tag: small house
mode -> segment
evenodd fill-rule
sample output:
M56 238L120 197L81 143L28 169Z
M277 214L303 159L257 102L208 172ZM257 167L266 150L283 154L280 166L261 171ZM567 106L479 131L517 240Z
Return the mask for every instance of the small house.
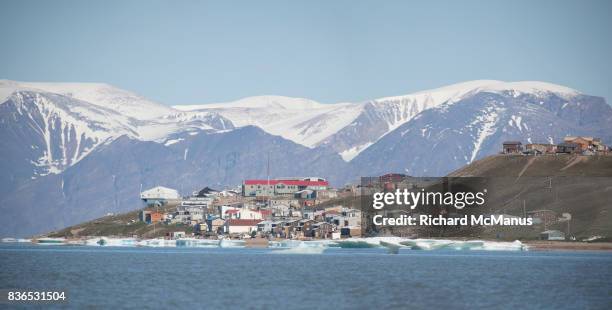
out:
M298 226L299 222L298 218L294 220L288 220L284 221L283 228L283 234L286 236L293 236Z
M557 153L561 153L570 154L581 152L580 151L578 144L565 142L560 144L557 147Z
M284 217L289 216L290 212L290 206L287 204L276 204L271 207L272 215L272 216L279 217Z
M547 154L549 154L556 153L557 149L557 145L553 144L532 143L526 145L526 147L525 147L527 151L533 150L532 153Z
M576 145L577 145L577 149L579 152L591 149L593 148L594 138L592 137L579 137L569 136L564 138L564 142L567 143L572 143Z
M312 224L316 223L315 222L314 220L308 219L303 219L299 220L297 225L296 227L296 231L303 232L311 229Z
M170 232L165 235L171 239L177 239L184 238L186 235L187 234L183 231L173 231L175 232Z
M254 231L257 231L258 227L258 223L263 221L260 219L229 219L225 221L225 231L230 234L245 234L243 233L249 234Z
M558 230L548 230L541 233L540 234L540 239L543 240L557 241L561 241L565 240L565 234L562 232Z
M503 153L506 154L520 154L522 151L522 143L519 141L507 141L503 142Z
M355 226L348 226L340 228L341 238L360 237L361 235L361 227Z
M261 220L263 217L261 212L256 210L252 210L247 208L243 208L241 209L237 209L227 210L225 213L225 217L223 218L230 219L256 219Z
M224 220L220 218L216 218L210 217L206 222L208 231L214 233L220 233L224 231L224 228L225 220Z
M257 230L261 232L268 233L272 233L277 231L277 228L283 223L280 221L267 220L260 222L256 225L258 226Z
M334 231L334 227L332 224L325 222L317 222L319 223L314 223L310 226L310 230L305 231L305 236L309 237L322 238L330 238L333 231Z
M320 222L320 221L324 221L324 215L325 211L323 210L319 210L305 209L303 210L302 211L302 218L314 220Z
M304 190L298 191L294 193L294 197L300 199L315 199L317 194L317 192L312 190L306 189Z
M149 210L144 210L140 211L139 216L140 221L150 224L160 222L163 220L164 216L165 215L161 212Z

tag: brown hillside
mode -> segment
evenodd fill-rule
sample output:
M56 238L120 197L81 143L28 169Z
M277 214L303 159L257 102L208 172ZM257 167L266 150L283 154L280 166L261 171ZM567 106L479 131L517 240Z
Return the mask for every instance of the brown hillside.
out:
M550 210L559 218L565 213L570 213L572 218L569 223L569 233L580 239L596 235L612 237L612 156L553 155L537 156L507 155L495 155L477 161L448 175L454 177L486 177L490 193L487 206L492 212L519 216L538 210ZM547 229L555 229L568 232L568 223L564 221L552 220L531 229L517 229L505 231L495 230L490 234L502 235L506 238L522 238L527 239L536 238L538 232Z
M558 155L530 156L516 155L496 155L487 157L454 171L448 176L459 177L472 176L495 177L516 177L523 176L527 177L556 176L569 176L612 177L612 155L602 155L592 156L560 154Z

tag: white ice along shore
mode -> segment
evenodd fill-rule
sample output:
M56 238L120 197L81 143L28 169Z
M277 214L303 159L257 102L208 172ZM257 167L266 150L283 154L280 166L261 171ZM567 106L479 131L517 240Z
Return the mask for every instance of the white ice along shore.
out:
M565 87L542 82L507 82L491 80L476 80L399 96L387 97L355 103L348 102L325 104L308 99L277 96L257 96L224 103L168 106L147 99L141 96L106 84L94 83L35 83L0 80L0 105L12 104L17 114L37 129L42 145L32 145L33 149L40 150L40 158L33 158L33 163L42 170L32 177L52 173L59 173L83 159L95 149L124 135L134 139L157 142L170 148L184 141L176 134L218 133L249 125L256 126L271 134L280 136L307 147L330 147L346 161L350 161L390 132L413 119L423 111L442 106L448 106L462 99L479 92L503 93L515 96L526 94L534 96L546 96L552 94L565 98L580 95L578 91ZM477 138L469 160L474 160L485 139L495 131L495 110L483 114L479 120L486 125L473 134Z
M520 241L508 242L477 240L416 239L412 239L396 237L369 237L367 238L352 238L337 240L319 240L307 241L293 240L269 241L267 248L277 250L279 254L320 254L329 248L385 248L390 253L398 253L399 249L410 250L452 250L511 251L525 251L529 248ZM99 247L104 246L127 247L175 247L198 248L247 248L247 241L241 240L223 239L219 240L188 238L181 238L173 240L160 238L149 239L97 237L85 240L68 240L61 238L43 238L31 241L36 244L43 245L75 245ZM1 241L6 243L23 242L13 238L6 238Z

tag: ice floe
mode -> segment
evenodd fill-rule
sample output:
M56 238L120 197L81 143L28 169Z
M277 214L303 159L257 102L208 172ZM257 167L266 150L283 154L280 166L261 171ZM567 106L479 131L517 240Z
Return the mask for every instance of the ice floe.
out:
M433 251L438 250L471 250L494 251L528 251L528 246L517 240L512 242L477 240L424 239L413 239L397 237L369 237L367 238L350 238L338 240L314 240L310 241L292 240L274 240L268 241L267 248L275 250L274 252L283 253L308 254L321 253L328 248L352 249L359 248L385 248L390 253L397 253L401 250ZM241 248L248 247L246 240L224 239L219 240L190 238L182 238L174 240L161 238L151 239L96 237L88 239L40 238L31 241L37 244L98 246L139 247L179 247L196 248L200 247L207 248L215 247L226 248ZM8 243L25 242L31 242L27 239L3 238L2 242Z

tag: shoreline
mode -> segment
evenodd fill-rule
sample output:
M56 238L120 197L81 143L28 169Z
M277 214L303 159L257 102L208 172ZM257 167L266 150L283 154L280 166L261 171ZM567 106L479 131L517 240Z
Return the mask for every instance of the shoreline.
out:
M561 251L559 250L568 251L612 251L612 242L599 242L589 243L585 242L565 241L521 241L530 248L528 250L537 251Z
M523 241L517 240L531 251L612 251L612 242L594 242L590 243L586 242L570 241L527 240ZM276 242L293 241L319 242L324 241L334 242L351 241L352 238L335 240L325 239L303 240L283 239L269 240L262 238L255 238L251 239L245 239L241 240L246 248L263 248L268 247L270 241ZM76 239L48 238L51 243L57 243L73 245L94 245L88 244L86 239ZM493 243L512 243L512 241L505 241L480 239L481 241ZM149 239L152 240L158 240L170 243L186 239ZM141 240L132 238L126 238L135 243L130 242L130 245L138 245L138 243L146 239ZM206 242L203 240L218 241L213 239L203 239L187 238L187 240L199 242L195 240ZM91 239L113 239L113 237L94 237ZM22 239L37 244L36 239ZM436 240L441 241L450 239L439 239L433 238L423 240ZM468 242L471 240L456 240L463 242ZM239 240L226 239L234 242ZM362 238L356 238L360 242Z

